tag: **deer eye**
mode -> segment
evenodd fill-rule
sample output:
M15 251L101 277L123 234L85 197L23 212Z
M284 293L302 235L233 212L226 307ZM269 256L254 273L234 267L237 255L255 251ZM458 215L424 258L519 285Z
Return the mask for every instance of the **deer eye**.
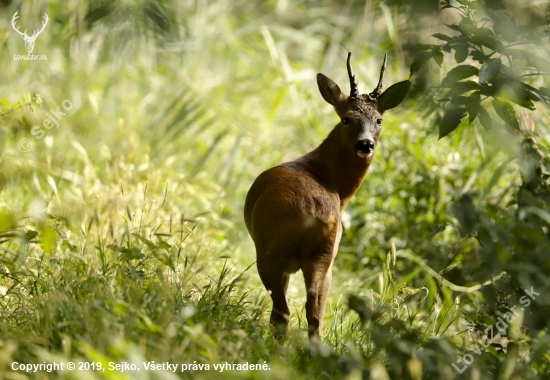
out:
M351 123L351 119L347 117L345 117L342 119L342 123L346 125L349 125Z
M379 125L379 127L382 123L382 119L380 118L379 117L376 121L377 125Z

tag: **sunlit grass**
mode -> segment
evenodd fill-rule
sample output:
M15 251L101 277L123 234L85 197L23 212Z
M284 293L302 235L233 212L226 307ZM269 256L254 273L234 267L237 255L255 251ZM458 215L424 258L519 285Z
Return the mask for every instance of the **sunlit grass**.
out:
M245 374L250 378L360 378L361 371L377 363L391 364L391 353L376 351L378 326L399 356L404 354L400 333L408 329L419 331L421 342L456 333L459 316L451 291L398 256L394 265L385 260L393 246L435 263L437 272L447 269L449 255L461 249L447 206L466 187L481 192L490 182L492 172L507 158L491 153L495 148L476 127L464 128L456 137L438 142L422 109L413 99L384 117L384 130L373 167L347 212L340 254L337 259L324 328L327 347L308 345L304 312L305 294L301 273L293 277L288 300L292 312L289 336L281 343L273 340L269 325L270 300L256 273L254 248L241 218L244 199L252 180L265 169L315 148L336 122L336 116L318 93L314 73L322 71L346 88L345 51L352 50L362 91L375 83L383 52L391 54L386 83L396 82L409 76L405 62L392 55L398 48L388 35L387 19L376 18L369 5L356 14L298 5L305 18L288 18L293 10L278 10L269 2L265 16L249 15L228 1L173 3L170 8L178 25L171 36L154 37L127 23L113 31L118 15L88 27L85 23L86 5L50 4L51 36L39 39L35 50L48 52L47 63L3 61L0 76L0 97L16 102L21 94L40 93L44 103L33 112L20 112L1 118L0 202L0 375L12 376L10 362L93 361L107 365L110 361L193 363L269 363L271 371ZM29 131L68 98L75 106L44 139L35 139ZM487 199L505 203L516 171L513 165L497 179ZM376 321L362 320L348 302L354 294L373 312L381 314ZM136 378L137 374L63 372L67 378ZM10 34L1 48L3 58L21 51L23 43ZM1 11L0 34L9 33L13 5ZM215 371L177 374L189 378L220 378ZM30 152L21 152L17 143L24 137L33 142ZM434 237L428 236L431 230L441 224L450 226ZM141 373L142 378L174 378L167 374ZM460 254L470 257L475 243L469 242ZM77 36L70 37L67 25L80 25ZM21 14L36 15L30 6L24 5ZM243 373L227 372L223 376L241 378ZM383 325L395 320L403 321L403 326ZM448 374L450 362L439 373Z

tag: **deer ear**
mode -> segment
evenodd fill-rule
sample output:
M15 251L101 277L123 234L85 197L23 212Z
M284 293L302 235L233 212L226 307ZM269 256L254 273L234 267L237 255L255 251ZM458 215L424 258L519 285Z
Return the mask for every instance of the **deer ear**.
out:
M381 114L385 111L393 108L399 105L403 101L407 94L411 86L411 82L408 80L404 80L406 81L399 82L391 86L387 89L378 97L377 102L377 108L379 113Z
M339 103L346 98L346 95L341 91L339 87L334 81L319 72L317 75L317 83L321 94L326 101L331 105L335 106Z

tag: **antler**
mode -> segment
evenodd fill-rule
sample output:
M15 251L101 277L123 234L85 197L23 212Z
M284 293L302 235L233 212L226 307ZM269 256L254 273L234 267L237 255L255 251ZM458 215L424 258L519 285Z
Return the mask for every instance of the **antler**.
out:
M16 11L12 18L11 23L12 26L15 31L25 38L31 38L36 37L40 34L42 33L48 23L49 19L48 15L45 13L43 17L44 19L42 27L40 30L35 30L32 36L28 36L26 33L27 29L23 32L20 31L18 26L16 26L16 19L19 18L18 11Z
M44 19L42 28L39 30L41 31L35 30L32 36L33 37L40 35L45 28L48 23L49 19L48 15L45 13L43 17Z
M358 85L355 79L355 75L352 70L350 60L351 56L351 52L348 52L347 61L347 66L348 74L350 81L350 96L351 98L355 98L359 97L358 86Z
M16 27L15 23L17 18L19 17L18 15L18 11L16 11L12 18L11 23L12 26L14 30L22 36L26 36L26 29L25 32L21 32L19 31L19 27Z
M368 95L372 100L376 100L380 95L382 91L383 84L383 79L385 72L387 60L387 54L385 54L384 59L384 61L381 70L378 84L374 91L372 92Z

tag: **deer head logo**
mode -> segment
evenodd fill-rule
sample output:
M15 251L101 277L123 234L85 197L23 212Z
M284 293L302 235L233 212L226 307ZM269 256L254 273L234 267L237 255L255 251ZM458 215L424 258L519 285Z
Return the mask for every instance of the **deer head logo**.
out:
M26 34L26 30L23 32L19 31L19 27L16 26L16 20L19 16L18 15L18 11L12 16L11 25L17 33L21 35L21 36L25 42L26 49L29 54L33 52L35 42L37 38L42 32L45 28L48 23L49 18L47 14L44 14L43 18L44 18L43 24L41 30L35 30L31 37Z

